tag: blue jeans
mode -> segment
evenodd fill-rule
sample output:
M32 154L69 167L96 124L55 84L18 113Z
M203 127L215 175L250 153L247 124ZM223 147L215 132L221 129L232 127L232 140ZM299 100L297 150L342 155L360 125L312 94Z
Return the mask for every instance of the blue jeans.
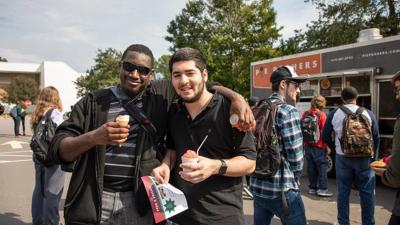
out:
M63 190L65 176L59 165L55 165L50 167L45 167L35 160L34 159L35 173L35 185L32 197L32 206L31 210L32 216L32 225L58 225L60 216L59 215L59 204Z
M307 163L307 171L309 182L309 188L311 189L318 190L326 190L328 189L327 182L327 161L326 154L325 150L312 146L307 146L309 147L305 147L305 156Z
M374 216L375 198L375 175L369 165L372 159L370 158L351 158L336 154L336 171L337 197L338 222L342 225L349 225L349 197L353 180L355 181L359 189L359 194L360 198L362 223L364 225L371 225L375 224Z
M141 217L138 213L137 208L134 197L134 192L111 192L103 191L102 198L102 209L101 220L100 225L115 225L113 224L122 225L132 225L130 224L139 225L153 225L153 215L150 209L146 216Z
M13 118L14 124L14 132L15 136L19 135L19 132L21 120L18 118L19 119Z
M305 214L305 210L303 202L301 197L300 192L292 190L289 191L285 192L285 194L289 208L289 214L287 218L285 218L285 213L281 197L273 199L268 199L254 196L254 200L253 204L254 208L254 225L270 225L273 217L275 215L280 218L283 225L307 225Z

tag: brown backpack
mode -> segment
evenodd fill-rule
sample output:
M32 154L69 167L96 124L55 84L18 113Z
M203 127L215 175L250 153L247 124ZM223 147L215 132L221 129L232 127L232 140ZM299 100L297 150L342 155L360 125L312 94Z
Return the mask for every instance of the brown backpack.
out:
M341 147L343 152L346 157L373 157L373 139L371 127L371 123L366 116L362 114L365 108L359 107L355 113L343 105L338 107L346 114L346 116L343 121L343 125L342 136L340 139Z
M272 177L279 169L282 162L281 147L280 149L277 133L275 126L275 117L277 109L277 105L282 104L281 102L277 102L272 103L269 99L265 99L258 102L258 103L253 109L253 113L256 120L256 129L254 133L256 140L256 147L257 153L256 164L256 168L254 172L254 175L259 178L265 178Z

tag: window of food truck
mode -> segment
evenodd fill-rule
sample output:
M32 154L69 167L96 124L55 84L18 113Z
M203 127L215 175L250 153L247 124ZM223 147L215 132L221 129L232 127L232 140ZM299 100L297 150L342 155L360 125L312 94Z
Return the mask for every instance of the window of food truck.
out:
M311 98L314 96L318 94L318 84L319 80L308 80L301 84L300 88L301 92L300 96L306 98Z
M381 138L380 152L379 156L381 157L390 154L391 150L391 146L393 135L395 121L400 112L400 105L395 99L395 94L392 86L389 80L383 80L378 82L378 91L377 106L378 110L377 117L378 117L379 131Z
M328 79L330 82L331 87L330 88L330 96L340 96L342 89L342 77L338 77L334 78L328 78Z
M364 75L360 76L354 76L346 77L345 80L346 88L347 86L351 86L355 87L360 95L366 94L370 94L370 76Z

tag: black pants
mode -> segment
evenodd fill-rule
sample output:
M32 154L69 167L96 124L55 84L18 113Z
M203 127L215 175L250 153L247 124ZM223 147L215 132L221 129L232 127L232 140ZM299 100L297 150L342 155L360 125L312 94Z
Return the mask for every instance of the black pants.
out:
M25 135L25 116L23 117L21 117L21 121L23 130L23 135Z
M393 214L392 214L389 222L388 225L399 225L400 223L400 217Z

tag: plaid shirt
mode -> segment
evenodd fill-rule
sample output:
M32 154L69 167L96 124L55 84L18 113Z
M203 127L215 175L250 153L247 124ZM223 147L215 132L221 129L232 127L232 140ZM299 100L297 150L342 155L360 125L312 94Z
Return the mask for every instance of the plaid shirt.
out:
M276 117L276 127L283 154L285 158L284 163L284 172L283 181L281 178L280 168L272 178L261 179L251 176L250 187L253 194L259 197L271 199L276 198L281 196L281 182L283 182L283 188L285 192L289 190L299 190L298 182L303 168L303 159L304 155L303 146L303 140L300 122L300 115L296 108L288 104L282 104L278 106ZM269 98L272 102L280 101L284 102L281 96L277 93L273 93Z

